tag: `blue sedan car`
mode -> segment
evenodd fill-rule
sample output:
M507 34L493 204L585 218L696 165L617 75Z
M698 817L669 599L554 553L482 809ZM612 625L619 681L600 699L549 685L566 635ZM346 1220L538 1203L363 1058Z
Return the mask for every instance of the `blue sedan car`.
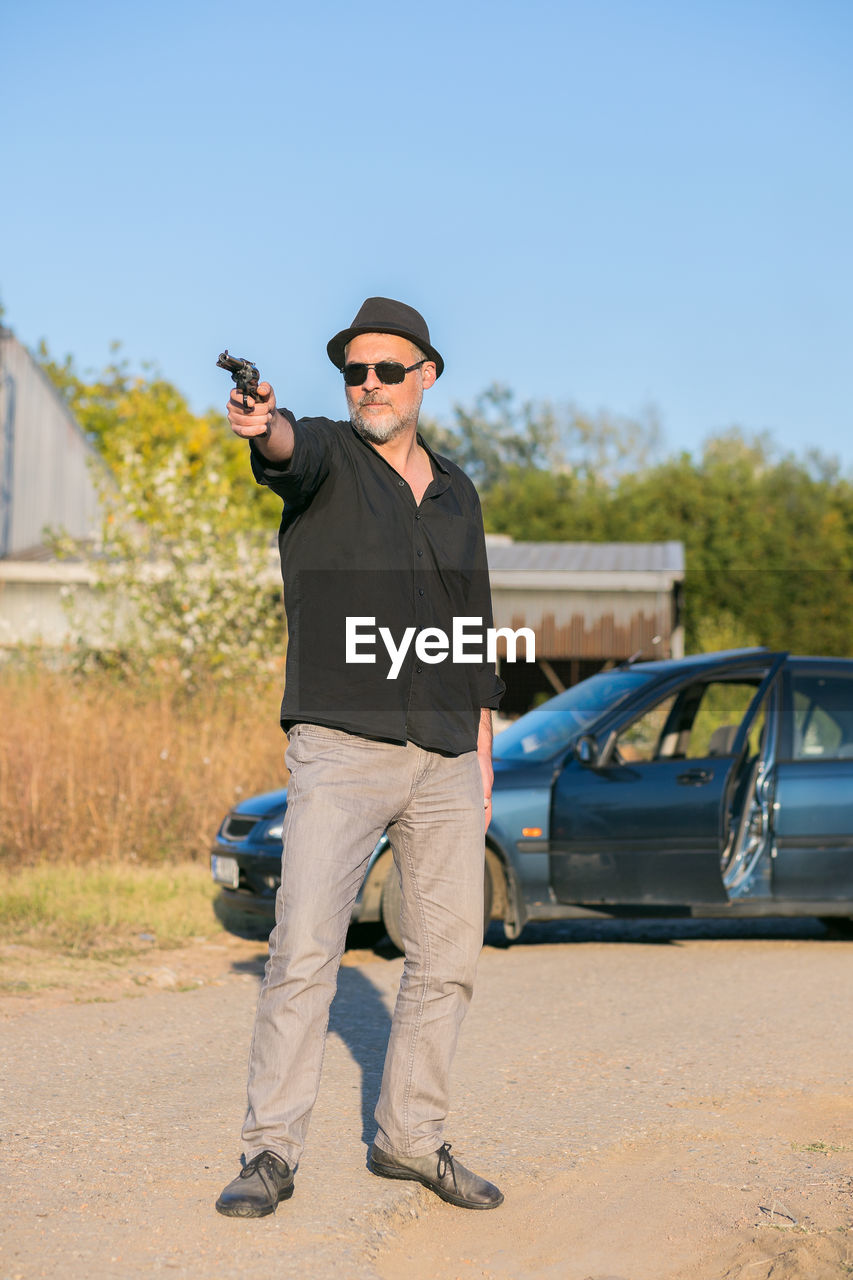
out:
M529 920L660 913L700 916L853 916L853 660L798 657L757 648L616 667L591 677L525 715L496 737L492 823L486 837L484 921L501 920L508 939L516 938ZM226 903L273 918L287 791L281 790L243 801L225 819L216 838L210 865ZM399 882L386 836L376 845L354 913L356 922L380 921L399 947Z

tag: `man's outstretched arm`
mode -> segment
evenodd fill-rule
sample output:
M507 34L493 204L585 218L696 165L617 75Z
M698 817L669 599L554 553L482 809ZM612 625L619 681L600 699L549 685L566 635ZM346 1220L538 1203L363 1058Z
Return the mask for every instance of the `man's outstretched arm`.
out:
M232 391L227 408L228 418L233 432L242 438L254 441L254 445L266 459L275 463L289 462L294 450L294 433L290 422L286 416L277 410L274 392L269 383L261 382L258 386L258 398L247 397L248 411L243 406L243 395L236 388Z

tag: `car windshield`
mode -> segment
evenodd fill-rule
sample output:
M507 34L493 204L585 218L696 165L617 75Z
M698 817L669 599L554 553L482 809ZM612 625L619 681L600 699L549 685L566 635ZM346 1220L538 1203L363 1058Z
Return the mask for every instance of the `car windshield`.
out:
M495 737L494 756L502 760L524 760L530 762L549 758L602 716L604 712L613 709L654 677L640 668L629 668L603 672L583 681L528 713Z

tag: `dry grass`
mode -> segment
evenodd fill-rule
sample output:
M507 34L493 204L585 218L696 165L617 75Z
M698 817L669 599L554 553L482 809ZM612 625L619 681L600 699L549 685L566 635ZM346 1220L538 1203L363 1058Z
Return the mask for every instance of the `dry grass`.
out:
M24 669L8 666L0 671L0 870L8 871L48 861L57 868L91 861L151 864L206 860L209 843L223 815L237 799L284 784L284 739L276 720L281 678L238 688L215 682L191 694L171 684L136 686L114 672L80 675L33 666Z
M140 938L159 947L178 947L190 939L219 934L222 927L211 905L217 892L206 866L186 862L173 866L125 866L116 862L61 866L44 864L15 871L0 871L0 937L5 942L81 956L110 957L138 947Z

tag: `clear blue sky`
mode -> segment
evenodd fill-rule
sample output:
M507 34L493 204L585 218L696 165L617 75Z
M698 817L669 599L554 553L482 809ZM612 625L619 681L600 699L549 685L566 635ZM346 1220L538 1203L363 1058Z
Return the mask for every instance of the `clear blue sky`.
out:
M31 0L7 7L3 21L4 194L0 216L0 292L8 323L28 346L45 337L56 356L71 352L84 368L104 365L110 340L119 338L132 362L151 360L201 408L224 402L231 382L214 364L222 347L254 359L297 413L342 416L341 380L325 357L325 343L370 293L400 297L424 311L448 368L425 404L439 416L498 379L525 396L632 414L656 404L669 450L695 448L708 433L733 425L772 432L783 449L818 447L853 467L853 7L848 0L531 0L526 4L473 0L417 5L153 0L141 5Z

